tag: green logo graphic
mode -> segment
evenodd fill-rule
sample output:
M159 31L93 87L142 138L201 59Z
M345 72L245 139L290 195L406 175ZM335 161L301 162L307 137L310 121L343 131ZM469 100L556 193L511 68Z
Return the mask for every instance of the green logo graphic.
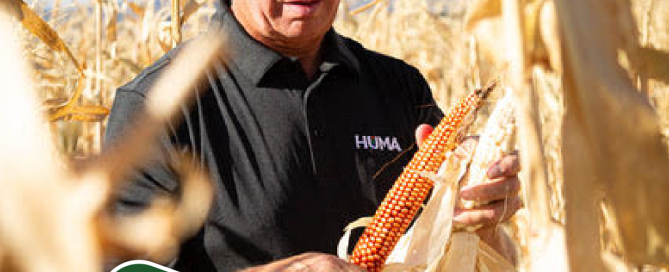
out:
M111 272L178 272L178 271L144 260L132 260L134 261L129 261L122 264L113 269Z

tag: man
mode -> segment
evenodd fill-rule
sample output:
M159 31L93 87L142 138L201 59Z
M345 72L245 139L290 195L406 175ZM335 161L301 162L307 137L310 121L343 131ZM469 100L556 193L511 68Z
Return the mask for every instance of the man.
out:
M229 41L224 58L207 73L200 93L189 106L184 106L181 123L168 125L161 144L162 157L166 158L185 149L198 153L201 164L207 168L215 184L215 201L205 225L197 235L184 243L173 267L180 271L231 271L250 267L254 270L353 271L360 269L326 253L333 253L344 226L355 219L372 214L415 150L415 139L424 139L443 114L436 107L427 84L417 70L401 61L366 50L356 42L339 36L332 28L339 0L235 0L215 15L211 35L226 35ZM495 224L508 219L518 208L518 159L510 155L491 168L490 175L497 182L463 191L463 198L495 201L483 209L458 211L455 220L465 224L484 224L488 227L479 233L484 240L504 254ZM146 92L176 53L172 51L134 80L118 90L108 125L107 139L111 144L142 106ZM131 211L143 207L157 194L178 191L178 183L164 159L148 166L138 174L133 185L120 195L119 211Z

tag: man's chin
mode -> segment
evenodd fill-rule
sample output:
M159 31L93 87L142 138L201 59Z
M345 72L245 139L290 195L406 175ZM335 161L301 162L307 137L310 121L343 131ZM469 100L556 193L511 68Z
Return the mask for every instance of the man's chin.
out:
M291 24L290 28L286 29L280 33L281 35L288 39L295 40L313 39L315 37L319 37L323 35L328 30L319 31L306 22L295 22Z

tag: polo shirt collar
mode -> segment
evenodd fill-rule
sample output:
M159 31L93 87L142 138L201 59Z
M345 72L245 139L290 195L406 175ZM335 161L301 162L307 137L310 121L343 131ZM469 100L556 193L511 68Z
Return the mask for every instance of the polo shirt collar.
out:
M346 43L345 39L340 35L332 28L326 33L324 40L325 52L324 59L324 63L329 63L342 64L352 72L356 75L360 73L360 65L359 61L355 56L350 50Z
M227 56L254 84L258 85L261 81L270 71L273 67L286 57L268 48L252 38L243 28L226 5L216 12L212 19L212 26L225 34L227 40L226 44L229 48ZM360 71L360 65L358 60L346 45L344 38L334 31L334 29L330 29L327 33L324 39L325 52L323 64L319 67L321 71L328 70L333 67L341 64L357 75Z

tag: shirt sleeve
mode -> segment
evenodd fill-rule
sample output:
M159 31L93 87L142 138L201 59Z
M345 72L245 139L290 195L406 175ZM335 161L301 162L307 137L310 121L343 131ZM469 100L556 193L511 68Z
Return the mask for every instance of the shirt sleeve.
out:
M141 165L129 175L126 185L116 195L117 199L114 203L113 212L120 214L126 214L138 212L147 207L156 196L164 194L173 194L177 189L178 183L176 174L170 166L169 158L175 153L168 128L162 131L158 141L151 148L151 159ZM132 132L132 128L136 125L134 121L143 113L145 99L142 93L120 89L118 89L111 111L105 136L105 149L112 148L123 140L124 136Z
M440 122L444 115L433 97L432 92L426 80L418 70L412 67L408 77L413 90L414 104L414 114L415 118L414 128L422 124L428 124L432 126L436 126Z

